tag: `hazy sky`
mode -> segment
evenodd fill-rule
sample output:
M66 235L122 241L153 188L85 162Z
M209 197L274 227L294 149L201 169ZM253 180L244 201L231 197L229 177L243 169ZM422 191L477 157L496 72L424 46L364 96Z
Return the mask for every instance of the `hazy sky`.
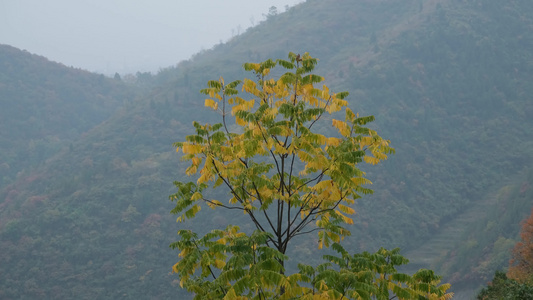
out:
M142 71L156 71L160 68L174 65L203 49L208 49L221 41L225 42L234 35L263 20L271 6L276 6L279 12L285 11L285 5L292 6L305 0L142 0L0 0L0 44L7 44L40 55L67 65L108 74Z

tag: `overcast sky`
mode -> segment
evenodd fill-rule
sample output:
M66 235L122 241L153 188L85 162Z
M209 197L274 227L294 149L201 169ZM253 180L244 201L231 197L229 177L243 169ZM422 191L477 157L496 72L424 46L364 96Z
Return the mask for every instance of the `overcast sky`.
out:
M286 6L292 6L305 0L149 0L0 0L0 44L7 44L48 58L66 65L107 74L122 73L133 73L137 71L150 71L155 72L161 68L174 65L203 49L208 49L221 41L225 42L234 35L263 20L271 6L276 6L279 12L284 12Z

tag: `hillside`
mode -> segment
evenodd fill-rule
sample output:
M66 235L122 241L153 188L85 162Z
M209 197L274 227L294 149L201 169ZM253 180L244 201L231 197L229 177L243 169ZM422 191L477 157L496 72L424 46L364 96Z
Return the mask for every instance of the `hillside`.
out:
M374 126L384 138L390 139L397 153L381 166L366 170L376 193L357 202L356 222L345 247L353 251L372 250L379 246L401 247L416 267L432 267L457 284L456 292L475 289L507 262L506 252L518 233L520 219L530 212L533 160L533 104L533 61L530 51L533 47L533 3L529 1L347 1L332 1L308 1L270 19L227 43L219 45L161 73L150 92L117 88L115 93L135 93L125 98L138 98L124 106L121 100L107 110L107 101L98 102L98 94L107 99L122 99L109 90L86 97L94 110L98 118L78 116L70 122L61 118L48 132L68 141L35 162L28 162L27 171L16 177L11 172L0 188L0 266L0 299L46 298L158 298L183 297L170 270L178 255L168 248L179 227L169 212L173 205L166 199L173 192L172 181L183 177L184 167L170 145L191 133L191 121L210 122L215 117L203 108L203 98L198 92L208 80L223 75L227 81L244 76L242 62L286 57L287 52L307 52L320 59L316 74L324 75L333 91L349 90L352 110L377 117ZM98 75L75 71L39 58L47 75L57 68L79 81L80 92L115 84L110 78L102 83L92 82ZM191 225L201 230L223 226L236 216L218 213ZM10 125L21 130L10 137L2 129L1 141L21 140L4 149L24 149L29 141L23 134L27 129ZM42 81L23 77L13 80L7 72L3 77L25 86L27 91L39 91ZM315 252L314 237L302 240L294 255L305 256ZM10 113L1 117L14 123L31 118L34 112L21 108L20 116ZM36 58L11 48L0 48L0 58L10 52L28 64ZM10 96L5 84L0 87L2 102ZM38 105L40 97L29 98L27 106ZM13 162L25 161L23 157L10 156ZM78 108L60 105L67 113ZM64 132L64 128L78 128L70 135Z
M138 88L128 87L121 81L108 78L104 76L50 62L46 58L28 53L6 45L0 45L0 96L2 108L0 112L0 144L2 148L0 155L0 180L2 187L13 181L19 172L26 171L27 176L29 171L40 164L92 128L108 118L127 102L131 102Z

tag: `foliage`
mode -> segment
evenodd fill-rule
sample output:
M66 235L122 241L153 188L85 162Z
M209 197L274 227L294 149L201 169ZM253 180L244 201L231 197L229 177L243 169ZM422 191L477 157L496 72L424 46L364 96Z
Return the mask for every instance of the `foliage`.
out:
M513 247L512 257L507 275L511 279L513 279L521 283L525 283L533 286L533 209L532 214L523 222L520 234L521 240Z
M520 233L521 241L517 242L513 248L512 255L507 273L497 270L491 283L478 294L478 299L482 300L487 299L529 299L533 298L533 247L532 239L533 229L533 209L532 214L522 222L522 228Z
M342 256L338 257L333 255L325 255L324 259L329 262L320 265L313 269L309 266L299 265L303 281L311 284L313 291L306 291L310 294L320 295L319 299L341 299L345 297L349 299L397 299L451 299L454 293L445 293L450 288L449 284L438 285L441 277L435 275L433 270L421 269L411 276L397 272L397 267L408 263L407 259L399 254L399 248L388 250L381 248L375 253L364 252L359 254L350 255L341 245L336 243L331 247Z
M325 114L337 112L348 104L344 99L348 93L331 93L325 84L321 90L313 87L324 78L310 73L318 61L307 54L301 56L290 53L290 61L280 60L276 62L269 60L259 64L245 64L244 69L254 72L257 82L244 78L243 90L256 98L247 101L239 97L236 87L241 81L235 81L225 85L223 79L208 82L209 87L201 92L211 97L205 100L205 105L216 110L220 107L223 123L213 125L194 123L196 135L186 136L187 141L174 144L185 153L183 158L192 162L185 174L192 175L199 171L200 175L196 184L176 182L179 191L170 197L178 203L172 213L181 213L177 221L193 218L200 210L202 201L212 208L219 207L244 211L258 230L273 234L268 239L281 253L285 253L290 240L306 231L309 224L315 223L319 238L319 248L329 245L331 241L337 242L350 233L340 225L354 223L347 215L354 214L353 209L348 206L363 194L372 193L362 185L371 183L356 166L364 161L375 165L394 150L374 131L363 126L374 117L360 117L346 107L345 121L332 119L332 127L337 129L339 135L329 137L312 131ZM211 181L214 188L224 184L229 190L231 198L228 204L204 197L202 193ZM285 73L277 79L267 77L276 65L295 71ZM227 116L230 112L235 118L236 125L241 127L238 133L230 132Z
M397 272L396 267L408 263L407 259L400 255L398 247L390 251L382 248L375 253L364 252L359 254L350 255L339 243L333 243L332 247L340 256L324 255L324 260L329 261L314 267L304 264L298 264L299 272L286 276L282 262L289 258L267 244L269 234L256 230L250 237L240 231L238 227L230 225L224 230L214 230L200 238L190 230L179 230L180 241L173 243L171 247L180 249L182 258L172 269L181 276L180 284L195 295L195 299L375 299L430 299L451 299L453 293L445 293L450 284L437 285L441 279L430 270L421 269L412 276ZM194 276L196 270L200 271L198 275ZM211 281L205 279L212 277Z
M389 251L382 249L373 255L366 253L351 257L338 243L350 233L343 225L354 223L349 216L355 212L350 206L362 194L370 194L371 190L362 186L371 183L357 166L361 162L376 164L395 151L376 132L364 126L375 118L361 117L345 107L345 121L331 119L332 127L338 133L334 136L328 136L315 132L326 113L333 114L348 105L344 99L349 93L331 93L326 85L319 89L313 86L323 81L322 77L311 74L318 61L307 53L301 56L289 52L289 60L267 60L261 63L244 63L244 69L253 72L256 80L244 79L242 90L252 96L251 101L241 98L236 88L242 81L225 84L223 79L208 82L208 88L200 92L209 96L204 105L220 112L223 123L201 125L195 121L196 135L186 136L186 142L175 143L176 149L184 152L183 159L192 161L186 175L200 174L196 183L174 182L179 191L169 198L177 203L171 213L178 214L178 223L195 217L201 209L203 203L213 209L221 208L242 211L257 228L250 237L231 224L226 230L213 230L200 239L193 231L181 230L177 233L182 239L170 246L180 250L181 259L172 269L180 275L182 285L199 299L238 299L305 298L313 299L369 298L389 299L389 290L401 299L414 299L423 293L444 299L452 296L444 294L449 285L437 287L438 279L431 271L420 271L413 276L397 273L394 266L406 263L406 259L398 255L399 249ZM294 237L318 230L318 248L333 246L342 256L324 256L329 262L315 268L299 264L300 272L286 276L285 263L289 243ZM203 196L208 185L228 187L230 200L226 203ZM288 71L275 79L270 76L277 65ZM235 119L235 126L227 120L230 113ZM332 262L339 270L332 269Z
M475 286L484 286L494 275L495 270L502 269L508 267L511 250L516 243L519 231L517 220L525 219L533 198L533 192L529 187L533 179L533 170L514 175L509 184L502 187L495 193L487 196L478 203L483 204L485 208L473 207L464 212L462 217L455 219L453 223L446 225L453 230L447 230L448 232L455 230L455 236L443 234L439 239L447 245L451 239L455 240L451 245L452 251L445 253L439 258L433 261L431 268L437 270L450 281L455 289L463 287L476 290ZM415 257L416 253L406 253L411 257ZM442 246L434 249L441 249L447 246ZM429 246L437 247L436 243Z
M482 300L489 300L493 299L506 300L528 300L533 298L533 286L518 282L512 279L508 278L504 272L500 271L496 271L494 278L490 284L486 288L482 289L478 295L477 294L477 299Z

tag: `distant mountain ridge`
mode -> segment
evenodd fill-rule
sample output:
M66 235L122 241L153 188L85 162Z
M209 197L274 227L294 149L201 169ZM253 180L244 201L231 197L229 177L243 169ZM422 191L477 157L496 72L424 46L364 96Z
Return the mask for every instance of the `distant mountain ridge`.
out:
M133 99L137 88L129 87L119 81L78 69L70 68L58 63L50 62L46 58L23 51L7 45L0 45L0 96L1 102L0 145L2 145L0 175L4 185L13 180L16 174L26 168L37 165L56 153L61 148L78 138L83 133L107 119L123 105Z
M61 66L4 45L0 49L0 64L10 64L10 72L0 65L0 100L10 104L1 117L12 131L0 130L2 153L9 153L9 169L0 189L0 278L0 298L69 298L80 295L84 298L167 298L181 294L170 269L178 255L167 248L179 227L168 213L173 205L165 198L173 192L172 180L183 177L184 168L170 144L191 133L191 121L213 122L215 116L203 108L203 98L198 92L208 80L222 76L229 81L243 76L242 63L270 58L285 58L288 51L309 52L320 59L317 71L335 91L348 90L351 109L376 116L375 128L396 147L397 154L376 169L367 169L375 194L357 201L353 236L345 242L351 251L373 250L377 246L402 247L415 266L434 268L462 289L474 290L508 261L505 254L519 230L519 221L531 209L531 186L533 163L533 109L532 95L533 67L530 50L533 46L533 1L346 1L307 1L227 42L155 75L152 91L133 88L109 78ZM220 227L236 217L217 213L190 226ZM314 236L302 241L294 255L308 257L315 251ZM32 158L26 153L33 138L35 149L51 149L42 157ZM67 100L76 98L87 106L69 108ZM437 240L444 236L454 247L442 246ZM16 177L11 168L29 170ZM56 143L41 136L59 137L60 143ZM37 130L29 125L38 122L44 129Z

